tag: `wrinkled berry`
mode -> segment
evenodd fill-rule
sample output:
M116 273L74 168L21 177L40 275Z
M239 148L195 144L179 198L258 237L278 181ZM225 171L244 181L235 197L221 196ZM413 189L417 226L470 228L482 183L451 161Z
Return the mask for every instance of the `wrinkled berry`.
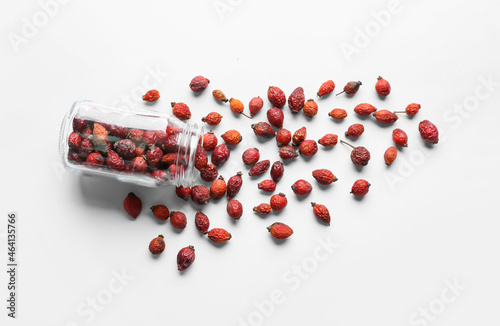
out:
M346 94L350 95L354 95L359 89L359 88L362 84L362 82L360 81L350 81L344 86L343 91L335 95L337 95L337 96L345 92Z
M271 193L275 191L276 189L276 183L272 180L266 179L268 180L264 180L259 183L258 184L258 189L262 190L265 192L269 192Z
M391 87L388 81L379 76L377 79L377 84L376 82L375 88L378 94L382 96L386 96L390 94L391 88Z
M310 117L314 117L318 112L318 106L316 102L312 99L308 99L303 106L303 111L305 116Z
M291 187L291 188L296 195L299 196L306 196L310 194L312 190L312 187L310 183L305 180L301 179L298 179Z
M227 186L225 181L223 177L219 176L220 177L213 181L210 187L211 198L214 200L218 200L222 198L226 194Z
M267 118L270 124L273 126L277 128L281 128L283 126L284 116L283 111L276 107L273 107L267 111Z
M332 147L336 145L338 141L338 136L334 134L326 134L320 139L318 141L319 144L325 147Z
M146 153L146 157L147 163L151 166L155 167L158 166L161 161L163 156L163 152L162 151L159 147L155 146L151 146L149 150Z
M304 106L305 102L305 98L304 91L302 87L297 87L290 95L288 99L288 104L292 114L295 114L299 112Z
M392 137L393 140L396 145L404 147L407 147L408 139L408 137L406 133L402 130L398 128L397 128L393 130Z
M208 238L212 241L218 243L222 243L226 242L232 238L232 236L229 232L224 229L220 228L214 228L208 232Z
M88 138L82 140L81 145L79 151L80 156L81 154L82 159L86 159L89 154L94 150L94 146L92 141Z
M192 187L191 188L191 198L194 203L198 205L204 205L208 203L210 199L210 192L208 188L202 185L196 185Z
M220 90L214 90L212 93L213 97L218 101L224 102L228 102L229 101L226 97L224 93Z
M173 227L181 230L185 228L187 224L187 220L186 216L183 212L177 211L173 211L170 215L170 222Z
M203 148L199 145L198 144L195 154L195 158L194 165L196 169L200 171L204 170L207 166L208 162L208 158L207 154Z
M384 160L387 165L390 165L396 159L397 155L397 151L396 147L392 146L385 151L384 156Z
M177 263L178 269L179 271L183 271L187 269L194 262L195 258L195 251L194 247L190 245L190 246L182 248L178 253L177 258Z
M312 140L304 140L300 145L300 149L299 147L300 154L306 157L310 157L316 154L318 150L318 147L316 141Z
M256 136L265 137L271 137L275 135L276 133L269 123L265 122L259 122L255 124L250 125L253 130Z
M398 116L394 113L387 110L379 110L374 113L373 114L373 115L379 123L385 124L389 124L393 123L398 120Z
M101 124L97 123L94 123L93 128L93 135L92 139L95 145L106 145L108 141L108 136L109 138L108 132L105 127Z
M109 126L109 135L117 137L121 139L123 139L127 137L128 133L128 129L129 128L112 124L110 125Z
M253 211L261 215L265 215L269 214L272 210L272 208L270 204L264 203L262 203L252 209L254 210Z
M326 169L317 169L312 172L312 175L320 185L328 185L338 180L338 179L330 170Z
M199 211L195 213L195 225L198 231L204 234L208 233L209 225L210 227L210 222L208 218L203 212Z
M155 238L150 242L149 247L149 251L153 254L161 254L164 250L166 246L163 235L160 235L156 238Z
M280 147L285 146L289 144L292 138L292 135L290 131L284 128L280 128L282 129L279 129L276 135L276 142L278 147Z
M285 239L289 237L293 234L293 230L287 225L283 223L277 222L275 222L267 228L270 233L271 233L272 237L276 239L281 240Z
M326 207L326 206L312 202L311 204L313 208L313 212L314 214L319 220L328 225L330 225L331 219L330 213Z
M295 132L292 137L292 145L297 146L299 146L305 139L307 135L307 132L306 127L301 127L303 128L300 128L296 131Z
M73 121L72 126L73 124L73 130L78 133L82 133L88 126L88 120L79 118L74 118Z
M129 129L127 136L127 138L135 142L135 143L139 143L142 142L144 131L139 129Z
M132 140L128 139L122 139L114 144L114 150L121 156L126 159L131 159L136 156L136 146L134 142Z
M240 133L236 130L229 130L222 134L221 137L227 145L231 145L233 146L238 144L242 141L242 137Z
M233 199L227 203L227 212L230 217L234 219L238 219L242 216L243 212L243 207L241 203L237 200Z
M81 145L82 141L81 137L75 132L71 132L68 138L68 144L69 148L73 150L78 151Z
M249 103L249 109L251 116L253 116L257 114L262 108L264 103L263 102L262 98L259 97L255 97L251 99Z
M82 161L82 157L76 152L72 150L69 150L68 153L68 157L67 155L68 160L73 162L76 163L81 163Z
M153 102L157 101L160 97L160 94L158 90L154 90L154 89L146 92L142 97L143 100L149 102Z
M321 85L317 93L318 96L321 97L328 94L332 93L335 87L335 82L334 84L333 80L328 80Z
M129 215L133 218L136 218L140 213L142 209L142 202L140 198L136 196L133 192L130 192L126 197L124 200L123 204L124 208L128 215Z
M171 164L175 164L175 163L178 159L178 154L176 153L168 153L162 156L161 164L167 167L171 165ZM196 165L196 158L195 160L195 167Z
M246 150L245 150L242 155L242 159L244 164L249 166L253 165L258 162L260 158L260 154L258 149L256 148L250 148Z
M411 103L406 107L405 111L408 116L412 116L416 115L419 111L421 107L421 105L416 103Z
M155 205L150 208L153 213L153 214L158 220L162 220L163 221L168 219L170 215L170 212L166 205Z
M294 147L290 145L286 145L286 146L281 147L279 151L279 156L284 160L290 160L295 158L299 155L295 148Z
M348 130L345 132L345 136L353 138L356 138L362 135L364 131L364 126L361 124L352 124L354 125L349 126Z
M213 151L217 145L218 144L218 140L214 133L210 131L209 132L203 135L203 149L208 152Z
M189 108L186 104L181 102L177 103L176 102L172 102L171 104L172 108L172 112L174 116L178 118L180 120L187 120L191 118L191 113Z
M248 118L252 118L251 117L242 112L244 111L244 106L243 104L240 100L232 98L229 101L231 111L236 114L240 114Z
M95 152L91 153L87 156L86 162L82 163L87 167L94 168L97 168L103 166L105 161L103 156L99 153Z
M235 175L233 176L228 180L227 185L227 199L230 199L236 196L236 194L240 191L242 184L242 172L240 171Z
M270 86L267 93L268 99L271 103L272 105L276 107L281 108L285 105L286 101L286 96L284 92L278 87L274 86Z
M191 81L189 85L192 91L197 92L201 92L206 89L209 83L210 83L209 79L206 78L202 76L195 76Z
M178 186L176 188L176 195L180 198L186 200L190 198L191 194L191 189L190 187Z
M422 139L427 143L433 144L437 144L439 139L439 133L437 127L432 123L428 120L424 120L419 123L419 124L418 128Z
M218 170L216 166L212 164L206 164L208 165L204 169L200 171L200 175L201 179L207 182L210 182L215 181L218 175Z
M358 180L356 180L353 185L351 191L352 194L358 197L362 197L366 195L368 193L370 185L366 180L360 179Z
M222 115L216 112L211 112L204 117L201 120L211 126L215 126L219 124L220 123L222 119Z
M174 135L168 135L165 140L162 146L163 150L168 153L177 153L179 147L178 142L178 135L176 134Z
M230 150L228 146L224 144L220 144L212 151L211 160L214 165L219 166L223 165L229 158L230 154Z
M270 204L273 210L276 211L280 211L284 209L287 205L287 199L285 194L284 193L281 193L271 196L270 200Z
M361 116L369 116L369 115L374 113L377 109L372 105L367 103L361 103L354 108L355 113L356 113Z
M107 164L110 169L116 171L123 171L125 167L125 163L123 158L118 155L115 151L112 150L108 152L107 160Z
M264 160L257 163L250 169L249 174L251 176L259 176L263 174L269 169L270 165L270 161L268 160Z
M147 163L145 159L141 156L139 156L132 159L130 168L131 170L131 172L138 173L143 173L147 171Z
M341 142L349 146L353 149L351 152L351 159L354 165L362 166L366 166L368 163L370 159L370 153L366 148L361 146L355 147L350 144L346 142L341 140Z
M344 109L336 108L331 111L330 111L328 115L335 120L339 120L339 121L344 119L347 117L347 113Z
M282 162L278 161L275 161L271 167L270 174L273 181L277 183L282 177L284 172L284 165Z

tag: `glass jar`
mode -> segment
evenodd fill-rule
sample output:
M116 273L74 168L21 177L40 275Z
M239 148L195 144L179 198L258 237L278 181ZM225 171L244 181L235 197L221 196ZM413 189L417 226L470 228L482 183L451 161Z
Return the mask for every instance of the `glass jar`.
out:
M137 109L131 110L123 110L85 100L75 102L63 120L60 133L59 148L62 161L66 169L73 174L110 177L126 182L153 187L169 184L188 186L192 186L197 175L194 165L195 155L198 143L204 129L196 124L185 123L178 119L167 114Z

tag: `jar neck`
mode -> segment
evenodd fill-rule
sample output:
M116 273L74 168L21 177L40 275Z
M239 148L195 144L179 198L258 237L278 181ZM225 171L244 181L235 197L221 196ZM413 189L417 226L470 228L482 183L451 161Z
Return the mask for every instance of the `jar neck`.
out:
M175 164L178 168L175 169L175 173L171 177L171 182L177 186L191 186L195 183L197 175L197 171L195 168L195 157L197 148L200 138L203 134L203 128L194 123L195 124L186 123L181 133L178 134L178 155Z

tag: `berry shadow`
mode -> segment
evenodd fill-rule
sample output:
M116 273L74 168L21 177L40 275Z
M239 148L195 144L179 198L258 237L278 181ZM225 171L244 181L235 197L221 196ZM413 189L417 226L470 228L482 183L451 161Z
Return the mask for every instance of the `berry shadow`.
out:
M309 195L303 196L301 196L295 195L295 199L300 202L302 202L308 199Z
M394 123L387 124L381 123L377 120L375 118L375 123L376 123L378 127L385 128L394 128Z
M228 241L221 243L215 242L209 239L208 238L208 242L212 245L217 248L222 248L226 246L228 242Z
M434 150L436 144L432 144L430 143L424 142L424 144L426 147L426 148Z
M275 244L280 246L285 244L287 242L288 238L284 239L277 239L271 236L270 237L274 243Z
M327 191L327 190L331 189L332 185L333 184L328 185L324 185L317 183L317 187L321 190L323 191Z
M355 165L353 164L354 167L357 172L362 172L362 171L364 167L364 166L359 165Z
M257 137L257 141L261 144L263 144L267 143L271 140L275 140L275 136L270 137L260 136L255 136Z
M354 199L355 200L359 202L363 201L364 197L365 196L361 197L352 195Z
M196 92L192 91L193 96L197 98L198 97L202 95L203 92L204 94L203 90L202 92ZM213 99L213 96L212 97Z
M387 96L379 95L381 94L377 93L379 99L383 101L385 100Z
M179 229L172 226L171 225L171 229L177 234L179 234L183 232L185 230L183 229Z
M318 222L317 223L326 227L328 227L331 225L324 222L318 218L316 218L314 219Z
M151 256L153 260L157 260L159 259L161 255L159 254L154 254L150 253L150 257Z
M282 161L284 165L285 166L289 166L287 165L293 164L293 162L297 161L297 157L293 158L295 159L285 160L283 159Z

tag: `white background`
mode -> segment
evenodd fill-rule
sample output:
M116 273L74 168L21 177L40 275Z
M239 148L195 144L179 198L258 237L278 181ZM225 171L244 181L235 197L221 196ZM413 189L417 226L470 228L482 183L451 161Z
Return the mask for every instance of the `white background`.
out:
M172 325L364 325L497 325L500 287L498 198L498 135L500 88L500 40L499 2L494 0L420 1L247 1L243 0L106 2L76 0L50 7L54 16L48 18L37 1L3 2L0 9L2 58L1 188L0 256L6 261L6 213L16 211L19 217L19 286L18 319L8 325L145 325L153 322ZM226 179L241 168L245 173L243 189L238 196L246 211L236 224L225 213L225 199L202 208L214 227L226 227L234 236L226 246L215 246L197 232L193 222L197 207L176 198L172 187L152 189L112 181L78 177L62 172L57 145L61 120L75 100L89 99L105 104L124 106L123 97L132 97L132 107L147 108L139 98L146 79L162 92L160 101L150 108L169 112L171 100L189 103L196 123L210 110L223 113L223 121L215 130L217 135L233 127L241 131L245 140L233 150L230 160L220 171ZM285 106L285 127L293 131L304 125L308 128L308 138L317 139L329 131L341 135L351 123L363 122L367 131L354 143L366 146L373 154L369 165L358 172L349 160L349 148L340 144L331 150L322 149L310 161L300 157L288 166L277 190L287 193L289 205L281 214L258 217L251 208L270 197L259 191L240 161L242 151L257 145L263 159L278 160L275 141L259 142L253 134L249 125L264 118L270 102L253 120L234 116L227 105L219 106L209 94L216 87L246 103L255 95L265 98L268 85L279 85L287 95L296 87L303 86L307 97L314 97L321 82L333 78L339 91L348 80L361 80L364 84L353 98L343 96L318 99L319 113L311 122L301 114L293 117ZM413 120L402 115L393 127L383 128L372 119L362 120L351 111L361 101L392 110L403 109L410 102L420 102L423 108ZM159 202L188 214L188 227L176 233L169 223L158 223L148 209ZM410 143L388 169L383 162L383 151L392 144L391 131L396 126L407 131ZM416 125L425 118L434 122L441 132L441 142L429 148L420 140ZM264 228L277 220L293 226L295 234L282 244L275 243ZM143 199L144 208L137 220L131 220L122 209L123 198L132 190ZM196 246L196 262L184 273L177 272L175 260L178 249L188 245ZM315 168L330 168L340 180L330 187L318 187L310 173ZM332 214L332 224L329 228L315 221L309 202L326 203ZM298 201L289 186L300 177L312 182L314 190L307 198ZM373 184L368 195L359 202L348 193L353 182L362 177ZM188 88L191 77L202 74L212 80L208 90L196 98ZM162 233L168 248L155 260L147 249L150 239ZM392 84L392 93L382 101L373 90L377 75L382 75ZM7 274L0 272L1 322L6 318ZM336 106L349 111L347 120L337 124L326 116ZM329 254L318 247L323 242L334 242L339 246ZM121 286L115 274L125 272L131 279ZM461 284L455 292L447 290L453 281ZM268 304L277 293L281 293L279 303ZM26 26L35 19L39 27L34 30ZM109 284L119 289L109 297ZM341 49L349 46L354 52L346 54ZM87 305L95 297L97 309ZM419 309L430 309L425 318ZM294 274L299 265L302 278Z

